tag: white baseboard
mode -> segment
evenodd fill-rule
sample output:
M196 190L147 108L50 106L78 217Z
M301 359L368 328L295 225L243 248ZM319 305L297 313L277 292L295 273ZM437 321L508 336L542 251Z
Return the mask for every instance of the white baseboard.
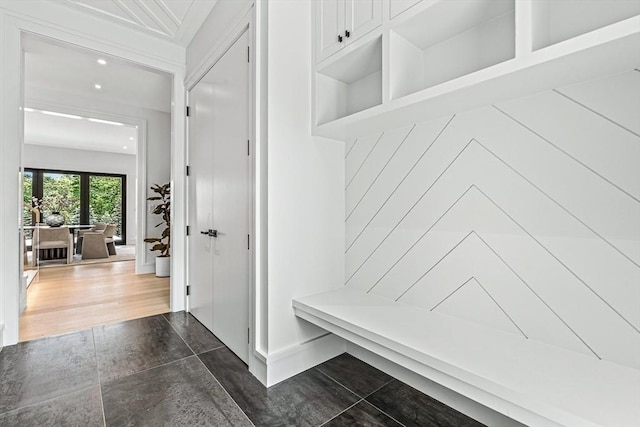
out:
M432 381L406 368L401 366L350 342L346 342L347 353L365 362L439 401L476 420L488 426L503 427L526 427L526 426L512 419Z
M4 324L0 324L0 351L2 351L3 345L3 340Z
M152 262L148 264L136 265L136 274L146 274L155 273L155 266Z
M331 334L326 334L314 339L290 347L267 356L266 367L266 381L260 378L256 373L260 374L260 369L255 369L251 372L268 387L272 386L295 375L326 361L345 352L346 350L346 341L338 336Z
M266 387L267 385L267 371L266 358L261 354L254 353L249 355L249 359L248 368L250 373L254 376Z

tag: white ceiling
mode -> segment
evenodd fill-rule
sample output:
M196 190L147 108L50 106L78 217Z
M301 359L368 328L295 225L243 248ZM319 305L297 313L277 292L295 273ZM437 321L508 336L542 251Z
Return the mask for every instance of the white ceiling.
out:
M135 28L150 34L170 40L182 46L186 47L202 24L217 2L217 0L65 0L63 4L85 12L91 13L106 19Z
M25 131L24 139L27 144L55 147L96 151L135 155L137 143L137 127L124 124L94 122L85 117L78 116L72 117L65 117L47 114L48 111L34 110L27 108L24 115Z
M76 97L85 99L91 97L100 101L170 112L171 104L171 77L167 74L86 49L60 43L35 36L26 35L23 42L25 53L25 97L26 101L36 100L63 105L71 98ZM107 61L106 66L96 63L99 58ZM95 84L100 84L102 89L97 91L94 87ZM46 93L47 99L42 99Z

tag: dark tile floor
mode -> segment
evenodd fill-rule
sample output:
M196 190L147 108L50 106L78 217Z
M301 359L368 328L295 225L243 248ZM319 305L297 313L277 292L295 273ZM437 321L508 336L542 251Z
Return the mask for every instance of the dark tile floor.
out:
M0 426L252 426L400 426L482 426L477 422L345 353L268 389L249 373L245 365L212 334L191 316L183 312L134 320L55 337L41 339L4 348L0 353Z

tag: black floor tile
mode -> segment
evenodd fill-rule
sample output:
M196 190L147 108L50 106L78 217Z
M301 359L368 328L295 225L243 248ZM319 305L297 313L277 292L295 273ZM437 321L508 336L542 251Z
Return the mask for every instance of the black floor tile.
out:
M99 386L96 385L90 389L79 391L38 404L19 409L0 415L0 426L19 426L23 427L50 426L79 426L88 427L104 425Z
M246 366L226 347L216 350L198 355L209 369L256 426L317 426L330 419L357 401L358 397L313 368L268 389L249 373Z
M365 401L361 401L356 405L341 414L324 425L324 426L329 427L354 426L361 426L374 427L378 426L383 427L401 427L401 425L369 404Z
M94 328L95 341L101 382L103 383L129 375L192 355L193 353L169 324L163 316L160 315Z
M92 334L90 330L26 342L4 348L0 353L0 414L22 407L35 404L98 384L97 367Z
M426 427L482 427L482 424L405 384L399 381L395 380L370 396L366 400L401 423L407 426Z
M190 314L183 311L164 314L164 316L176 330L192 350L197 354L216 349L224 345L204 326Z
M361 397L365 397L378 389L392 380L393 378L381 371L352 356L347 353L342 354L316 367L320 371L329 376L347 388Z
M239 426L250 426L251 423L220 385L211 375L195 355L172 363L112 381L102 387L105 416L107 426Z

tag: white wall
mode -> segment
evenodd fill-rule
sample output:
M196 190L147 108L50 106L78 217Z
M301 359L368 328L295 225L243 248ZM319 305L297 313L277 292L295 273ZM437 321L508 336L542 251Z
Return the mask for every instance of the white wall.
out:
M343 190L344 186L344 143L311 136L311 17L312 1L298 1L276 0L268 3L268 86L267 90L268 138L268 350L272 354L292 348L326 332L295 317L291 305L292 298L321 292L339 287L344 281L344 226L342 213L344 204Z
M347 143L346 172L346 285L374 294L455 317L576 352L640 369L640 132L640 71L628 72L450 116L362 136Z
M136 244L136 156L122 154L51 147L39 145L25 144L23 152L23 167L32 168L109 173L126 175L127 209L126 223L127 227L127 244Z
M221 46L225 41L225 37L236 22L242 18L244 14L249 8L253 4L253 0L218 0L213 10L208 16L188 46L186 52L187 77L194 72L199 71L200 66L207 61L202 61L212 52L217 52L216 47Z

